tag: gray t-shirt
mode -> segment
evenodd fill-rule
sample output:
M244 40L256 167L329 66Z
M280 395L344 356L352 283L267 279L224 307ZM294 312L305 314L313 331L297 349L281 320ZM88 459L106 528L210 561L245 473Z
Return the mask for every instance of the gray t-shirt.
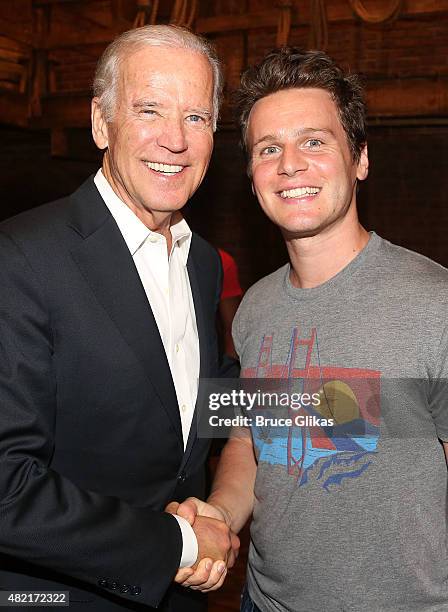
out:
M294 288L289 281L289 263L257 283L247 292L233 324L234 341L241 360L243 377L288 379L301 384L302 391L316 392L323 403L297 409L303 415L336 416L335 427L296 426L269 431L269 427L251 428L258 465L247 582L251 596L263 612L337 612L448 611L447 506L447 468L440 439L448 441L448 330L448 271L427 258L387 242L373 233L366 247L348 266L323 285L309 289Z

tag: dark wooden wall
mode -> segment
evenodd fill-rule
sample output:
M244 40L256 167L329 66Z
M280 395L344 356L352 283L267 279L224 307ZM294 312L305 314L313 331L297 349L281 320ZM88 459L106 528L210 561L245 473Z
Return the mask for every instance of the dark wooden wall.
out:
M401 13L394 19L380 24L367 23L353 13L349 0L326 0L327 35L321 42L342 65L365 75L369 108L370 175L359 194L360 217L367 227L400 244L423 253L448 266L447 146L448 122L448 0L403 0ZM69 192L98 167L101 160L92 143L88 123L89 89L96 57L115 33L131 26L136 0L65 0L19 0L14 3L0 3L0 157L1 219ZM229 107L225 104L208 175L186 212L193 227L214 243L230 251L240 264L242 282L246 287L284 262L286 257L280 234L263 216L251 192ZM276 45L278 38L279 3L268 0L215 0L211 2L200 1L194 27L214 40L226 66L227 93L237 85L241 70ZM289 43L306 47L316 27L310 13L308 0L291 1ZM173 3L161 1L160 20L168 22ZM390 0L363 0L366 7L387 8Z
M370 176L362 185L358 196L360 215L366 227L397 243L418 251L448 267L448 183L447 158L448 126L405 127L370 127L369 134ZM215 244L229 250L240 263L242 282L247 286L284 263L286 256L281 238L276 228L265 219L251 191L245 172L243 154L239 151L237 131L220 131L216 136L215 150L207 177L187 209L187 215L193 228ZM79 154L70 159L51 158L49 132L31 132L4 127L0 132L0 187L1 193L0 218L5 218L15 213L69 193L100 166L100 157L90 143L89 130L79 130L73 135Z

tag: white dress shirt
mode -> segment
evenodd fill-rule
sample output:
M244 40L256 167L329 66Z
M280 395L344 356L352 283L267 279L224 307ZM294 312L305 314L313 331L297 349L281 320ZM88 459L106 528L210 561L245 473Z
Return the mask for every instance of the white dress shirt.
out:
M172 377L178 403L183 436L184 450L187 443L197 397L200 359L198 334L193 300L186 266L192 237L191 229L183 218L171 226L172 246L168 256L166 238L161 234L150 230L116 194L100 169L93 180L106 205L114 218L131 254L156 321L166 354ZM183 547L180 567L188 567L196 561L198 550L197 540L193 530L185 519L175 516L182 531Z

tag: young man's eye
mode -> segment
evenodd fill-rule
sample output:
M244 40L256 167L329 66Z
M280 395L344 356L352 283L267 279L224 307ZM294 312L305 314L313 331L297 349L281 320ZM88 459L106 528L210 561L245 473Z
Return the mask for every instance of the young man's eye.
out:
M263 155L270 155L274 154L278 151L278 147L274 146L270 146L265 148L261 151L262 156Z
M307 141L308 147L311 148L315 149L320 147L323 144L321 140L317 139L311 139Z

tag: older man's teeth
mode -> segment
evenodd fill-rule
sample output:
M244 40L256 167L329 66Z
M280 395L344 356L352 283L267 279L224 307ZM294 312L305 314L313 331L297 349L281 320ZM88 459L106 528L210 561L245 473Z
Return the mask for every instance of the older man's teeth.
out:
M184 166L166 164L154 162L146 162L147 167L155 171L165 174L171 175L179 173L183 170Z
M314 195L318 193L320 189L316 187L303 187L289 190L285 190L280 193L281 198L296 198L303 197L307 195Z

